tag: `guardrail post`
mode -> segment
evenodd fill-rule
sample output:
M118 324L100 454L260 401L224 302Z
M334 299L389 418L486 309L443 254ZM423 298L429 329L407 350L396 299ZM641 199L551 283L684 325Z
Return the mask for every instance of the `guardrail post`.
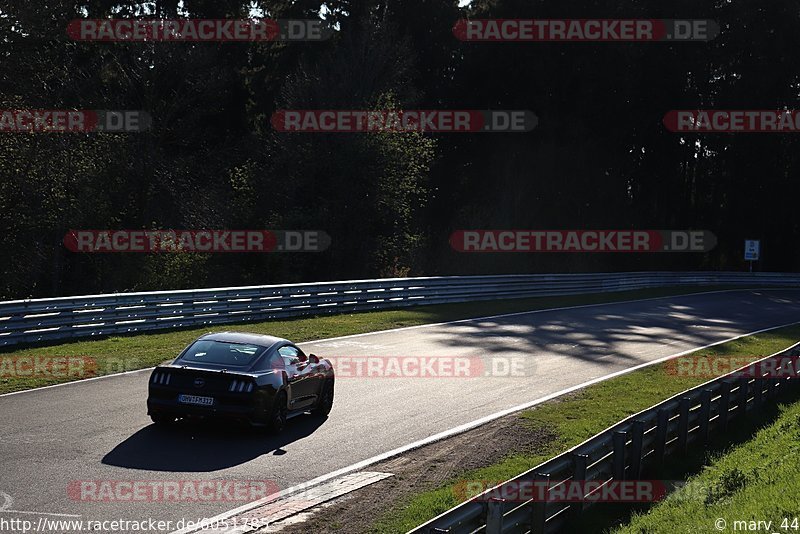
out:
M678 436L677 449L682 453L686 452L687 448L689 424L688 423L689 414L692 402L692 399L688 397L682 397L679 404Z
M720 383L720 400L719 409L718 426L722 432L727 432L728 420L730 405L730 396L731 384L726 381Z
M738 397L737 401L738 405L737 411L739 416L745 416L747 412L748 386L749 382L749 378L743 378L739 380L739 386Z
M546 514L546 508L548 496L548 492L550 483L550 474L536 473L534 477L534 499L532 505L530 521L530 534L544 534L545 530Z
M486 534L501 534L503 529L503 504L505 503L505 499L497 498L491 498L487 503L487 507Z
M613 478L616 480L625 480L625 449L627 438L627 432L623 431L616 431L613 435Z
M800 359L794 361L795 369L791 376L786 379L782 384L782 389L784 393L788 393L790 389L797 386L800 382L800 369L797 367L800 366Z
M585 488L586 473L588 462L588 455L582 454L572 454L573 470L572 482L578 484L580 488ZM570 503L570 515L573 519L579 516L583 510L584 504L583 494L581 491L581 501Z
M777 383L779 379L776 371L775 376L769 376L766 378L767 384L767 399L774 399L777 394L776 389Z
M662 408L657 410L657 420L656 435L654 447L655 450L653 459L656 464L659 464L663 461L668 432L669 418L669 412L665 409Z
M778 390L778 395L789 393L788 392L791 386L796 382L796 378L800 375L800 370L799 372L795 366L795 369L791 376L787 377L780 381L780 386ZM797 361L794 365L800 364L800 361Z
M634 420L631 426L631 449L630 468L629 479L638 480L641 474L641 469L643 450L643 438L645 422L640 420Z
M707 389L701 392L701 401L699 425L698 431L700 444L706 444L708 440L710 420L711 418L711 405L712 391Z
M763 403L763 378L759 377L755 377L753 385L754 385L754 398L753 405L756 410L760 409Z
M792 363L794 368L794 372L790 376L785 383L788 392L788 387L791 386L797 387L800 383L800 369L797 367L800 366L800 353L796 352L791 352L793 353L789 353L792 358Z

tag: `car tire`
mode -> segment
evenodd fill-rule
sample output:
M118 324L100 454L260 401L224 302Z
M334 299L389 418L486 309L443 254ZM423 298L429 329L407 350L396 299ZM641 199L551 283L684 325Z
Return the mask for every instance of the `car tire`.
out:
M288 408L287 407L287 396L285 392L281 391L276 396L271 410L267 424L268 429L273 433L278 434L284 430L286 425Z
M312 415L319 417L326 417L332 409L334 397L334 381L330 379L323 384L319 400L316 407L311 411Z
M161 414L151 414L150 417L153 423L159 426L167 426L175 422L175 417L165 415Z

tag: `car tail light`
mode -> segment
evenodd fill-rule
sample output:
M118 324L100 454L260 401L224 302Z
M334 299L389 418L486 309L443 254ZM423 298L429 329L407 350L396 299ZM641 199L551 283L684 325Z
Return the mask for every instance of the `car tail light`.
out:
M171 373L161 372L157 372L153 374L151 382L154 384L165 385L169 385L171 377Z
M252 382L250 382L243 380L234 379L231 383L228 392L252 392L254 387Z

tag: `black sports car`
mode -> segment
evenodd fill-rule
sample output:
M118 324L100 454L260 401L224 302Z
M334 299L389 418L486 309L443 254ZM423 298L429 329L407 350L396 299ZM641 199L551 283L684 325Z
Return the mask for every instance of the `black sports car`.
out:
M148 414L156 424L169 424L180 418L225 419L266 427L280 433L289 418L309 411L316 416L326 416L332 408L334 393L334 371L331 363L312 354L306 356L299 347L287 340L270 336L244 333L224 332L203 335L188 346L171 364L157 366L151 374L147 404Z

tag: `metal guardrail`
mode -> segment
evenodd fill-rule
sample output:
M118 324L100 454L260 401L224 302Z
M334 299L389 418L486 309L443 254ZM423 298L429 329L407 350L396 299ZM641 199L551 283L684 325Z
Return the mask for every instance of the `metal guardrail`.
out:
M382 279L135 293L126 293L20 300L0 302L0 346L55 340L178 328L323 314L390 309L408 306L487 300L610 292L659 287L717 285L756 287L800 286L800 274L786 273L675 272L631 272L627 273L509 275L503 276L466 276Z
M556 457L510 480L491 488L412 530L407 534L462 533L508 534L513 533L548 534L564 531L573 519L598 502L584 492L577 502L556 501L548 498L551 492L572 481L596 481L606 484L616 481L640 480L642 472L660 464L667 456L685 453L693 442L704 448L712 435L725 433L729 425L751 413L758 413L764 403L800 384L797 378L769 376L770 365L750 365L688 390L626 419ZM537 486L542 488L543 497L522 502L508 502L491 496L520 493L519 488ZM763 362L785 356L796 358L800 355L800 342L787 349L758 361ZM751 376L741 370L755 368L763 371Z

